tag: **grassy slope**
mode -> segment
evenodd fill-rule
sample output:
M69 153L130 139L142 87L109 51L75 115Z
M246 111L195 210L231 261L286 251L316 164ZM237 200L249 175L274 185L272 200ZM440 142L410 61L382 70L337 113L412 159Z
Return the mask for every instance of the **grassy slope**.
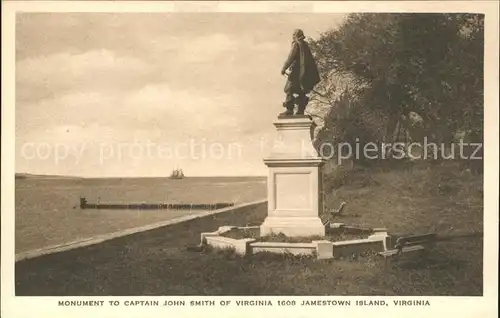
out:
M267 214L264 204L259 207L191 221L114 240L98 245L26 261L16 264L16 295L482 295L482 237L459 238L440 243L426 264L416 260L385 271L381 260L371 257L354 260L329 260L323 261L264 255L243 259L225 252L186 252L185 245L199 243L199 232L215 230L219 225L259 225ZM329 199L332 206L342 200L348 202L347 215L335 219L336 222L354 223L374 227L387 226L391 232L406 234L432 231L451 236L482 231L482 178L458 169L452 163L444 166L422 165L390 171L359 171L344 181L344 185L330 194Z

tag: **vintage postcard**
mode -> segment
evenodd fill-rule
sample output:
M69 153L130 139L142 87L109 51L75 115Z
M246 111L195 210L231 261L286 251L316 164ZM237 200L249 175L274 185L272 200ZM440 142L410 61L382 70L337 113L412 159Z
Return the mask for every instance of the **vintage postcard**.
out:
M276 2L60 1L3 1L2 14L2 317L56 316L94 317L364 317L368 315L391 317L497 317L498 284L498 1L367 1Z

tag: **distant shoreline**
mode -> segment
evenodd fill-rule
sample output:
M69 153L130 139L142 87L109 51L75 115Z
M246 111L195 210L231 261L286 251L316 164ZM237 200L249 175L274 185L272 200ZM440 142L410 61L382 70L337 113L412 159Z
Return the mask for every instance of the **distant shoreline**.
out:
M132 176L120 177L116 176L108 177L82 177L76 176L54 175L44 175L24 173L15 173L15 179L75 179L80 180L85 179L85 180L108 179L172 179L168 176ZM264 175L260 176L247 176L243 175L239 176L218 176L215 175L211 176L190 176L184 177L184 179L215 178L225 178L229 179L240 178L264 178L268 177ZM182 183L181 179L178 180Z
M41 175L25 173L16 173L15 175L15 179L84 179L84 177L73 176L57 175Z

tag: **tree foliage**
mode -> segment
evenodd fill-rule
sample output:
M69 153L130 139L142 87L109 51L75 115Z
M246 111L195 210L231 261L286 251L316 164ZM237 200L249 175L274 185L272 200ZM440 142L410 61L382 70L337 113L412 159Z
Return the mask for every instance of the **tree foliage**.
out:
M323 109L324 124L317 136L317 141L351 141L357 138L366 141L378 141L392 139L396 127L406 125L408 121L401 121L411 112L422 117L427 137L437 142L452 142L458 133L471 140L482 142L483 128L483 69L484 15L474 14L350 14L345 22L337 29L323 33L319 39L311 41L311 47L316 57L322 80L316 89L312 99L313 109Z

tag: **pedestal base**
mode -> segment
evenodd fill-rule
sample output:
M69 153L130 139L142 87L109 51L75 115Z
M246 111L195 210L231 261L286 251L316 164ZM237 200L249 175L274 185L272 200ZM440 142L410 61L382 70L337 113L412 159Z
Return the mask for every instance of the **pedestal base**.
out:
M281 118L274 123L278 130L278 135L271 153L263 162L269 167L268 184L268 215L261 227L261 236L282 233L287 236L292 237L324 236L326 231L320 217L323 207L322 175L321 168L325 160L319 156L311 141L311 134L313 123L309 116L294 116L290 118Z
M319 217L267 217L260 227L260 235L262 236L281 233L287 236L292 237L324 236L326 232L326 228Z

